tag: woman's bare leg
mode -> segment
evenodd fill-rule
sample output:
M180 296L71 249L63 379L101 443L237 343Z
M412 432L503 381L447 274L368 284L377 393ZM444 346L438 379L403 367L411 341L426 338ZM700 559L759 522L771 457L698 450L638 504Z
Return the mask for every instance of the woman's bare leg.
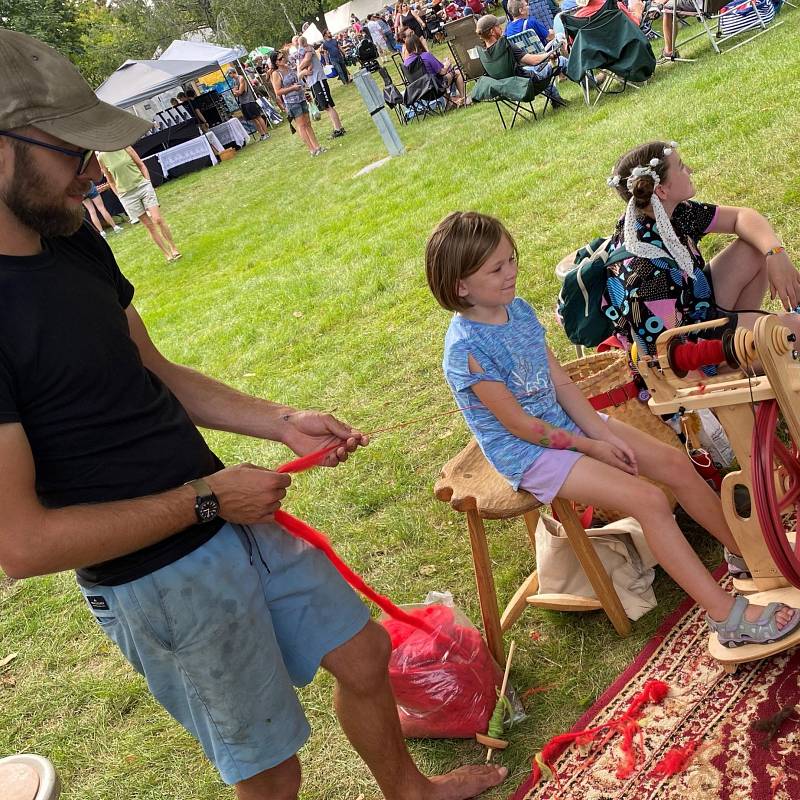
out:
M103 234L103 227L99 220L96 212L92 203L90 199L84 199L83 204L89 214L92 223L99 233Z
M105 221L108 223L109 227L114 228L116 224L108 211L100 194L95 197L91 201L94 206L100 213Z

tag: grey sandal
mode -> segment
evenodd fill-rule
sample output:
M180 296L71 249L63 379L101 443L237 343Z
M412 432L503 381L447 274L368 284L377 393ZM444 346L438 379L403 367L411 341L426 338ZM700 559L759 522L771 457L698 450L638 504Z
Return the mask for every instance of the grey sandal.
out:
M724 548L724 558L727 565L728 573L733 579L751 579L752 575L743 557L732 553L726 548Z
M706 621L711 629L717 633L720 643L726 647L733 648L749 644L769 644L783 639L800 627L800 610L793 609L794 615L790 623L779 630L775 615L785 604L775 602L768 604L758 619L752 622L745 619L745 612L750 602L745 597L738 595L727 618L721 622L714 620L706 613Z

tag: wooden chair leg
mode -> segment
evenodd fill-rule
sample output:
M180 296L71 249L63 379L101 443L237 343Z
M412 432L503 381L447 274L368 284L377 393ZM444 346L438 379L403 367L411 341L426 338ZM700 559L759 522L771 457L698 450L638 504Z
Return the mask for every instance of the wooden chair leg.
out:
M627 636L631 631L630 622L615 590L612 582L590 542L571 504L560 498L555 498L552 502L552 506L562 524L572 547L596 595L617 633L622 636Z
M477 511L467 510L467 518L478 596L487 644L490 652L499 665L505 662L505 656L499 610L484 525Z
M538 574L535 569L523 582L514 594L502 614L500 619L501 629L504 633L516 622L528 605L527 598L537 593L539 588ZM535 533L540 515L536 509L523 514L523 517L534 556L536 552Z

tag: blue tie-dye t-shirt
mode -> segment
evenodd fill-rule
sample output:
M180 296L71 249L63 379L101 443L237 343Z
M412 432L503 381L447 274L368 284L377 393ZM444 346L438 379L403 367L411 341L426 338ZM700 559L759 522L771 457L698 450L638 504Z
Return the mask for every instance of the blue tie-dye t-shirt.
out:
M471 387L482 381L496 381L504 383L528 414L554 426L574 431L577 427L558 403L548 366L544 329L532 308L522 298L517 298L507 307L508 321L500 325L475 322L457 314L453 317L446 336L443 363L445 376L468 425L487 459L517 489L523 474L546 449L511 434L489 410L484 407ZM470 354L480 366L483 373L471 373L467 362Z

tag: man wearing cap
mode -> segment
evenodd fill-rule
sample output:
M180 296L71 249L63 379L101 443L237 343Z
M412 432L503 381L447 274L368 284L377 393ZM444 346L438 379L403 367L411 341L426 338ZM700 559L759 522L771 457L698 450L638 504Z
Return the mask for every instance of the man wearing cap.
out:
M235 84L231 90L239 102L244 118L254 124L260 135L260 142L269 138L266 122L262 111L257 102L253 89L244 76L238 73L234 67L230 67L227 71L227 75Z
M540 80L546 80L566 70L567 62L566 58L554 52L526 53L521 47L509 42L508 45L513 55L516 65L516 74L522 77L533 78ZM503 36L502 23L500 19L494 15L488 14L481 17L476 24L476 32L483 41L488 52ZM555 108L566 106L567 102L562 98L555 85L550 85L542 93L548 97ZM513 5L509 1L509 11Z
M493 767L465 767L441 777L427 779L416 769L404 745L388 678L389 638L320 552L289 536L271 520L290 483L289 477L248 463L225 467L209 449L195 425L278 441L299 455L333 445L325 463L333 467L365 441L363 435L327 414L301 411L248 396L161 356L133 304L134 288L122 274L108 246L83 218L82 199L100 171L93 151L119 151L146 132L150 123L99 101L71 64L54 50L25 35L0 28L0 81L4 87L0 118L0 471L0 566L10 577L21 578L74 569L91 615L142 675L159 702L198 739L226 783L233 784L240 800L291 800L299 794L300 768L296 753L311 732L292 686L308 683L321 663L336 679L336 709L343 728L389 800L462 800L502 781L506 771Z

